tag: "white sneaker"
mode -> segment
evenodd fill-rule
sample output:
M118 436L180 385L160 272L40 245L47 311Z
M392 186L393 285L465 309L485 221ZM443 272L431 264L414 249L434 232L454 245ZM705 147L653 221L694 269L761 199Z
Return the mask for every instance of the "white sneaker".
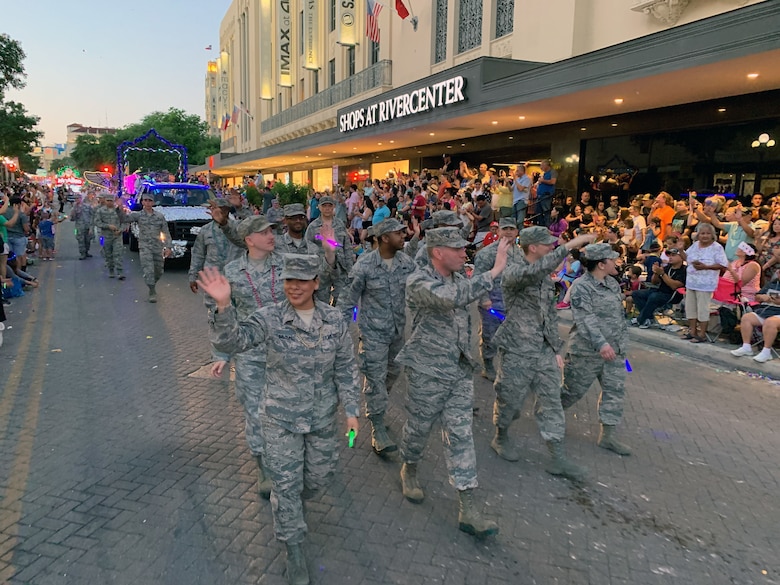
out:
M754 357L753 356L753 360L759 363L764 363L774 359L771 353L768 355L761 353L760 353Z
M753 349L745 349L744 347L740 346L739 348L730 351L731 355L735 356L736 357L749 356L753 356L754 354L752 350Z
M3 343L3 332L5 328L4 323L0 322L0 347L2 347Z
M635 317L630 320L631 327L632 326L637 326L639 325L638 321L639 320Z
M653 322L649 319L647 319L640 325L639 326L640 329L647 329L651 327L652 323Z

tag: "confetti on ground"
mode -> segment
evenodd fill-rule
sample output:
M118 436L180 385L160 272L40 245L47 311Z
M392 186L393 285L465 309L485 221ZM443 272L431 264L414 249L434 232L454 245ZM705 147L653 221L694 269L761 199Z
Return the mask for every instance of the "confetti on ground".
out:
M61 353L62 351L62 349L52 349L51 352L54 353Z
M146 339L153 339L153 336L146 336Z

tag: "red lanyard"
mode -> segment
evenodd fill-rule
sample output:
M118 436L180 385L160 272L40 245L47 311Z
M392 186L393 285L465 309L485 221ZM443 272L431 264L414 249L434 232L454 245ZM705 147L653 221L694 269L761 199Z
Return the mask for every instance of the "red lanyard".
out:
M250 275L248 270L246 270L245 274L251 288L258 307L262 308L263 305L261 299L257 290ZM271 266L271 295L274 305L277 301L275 293L275 285L276 281L275 270L275 266Z

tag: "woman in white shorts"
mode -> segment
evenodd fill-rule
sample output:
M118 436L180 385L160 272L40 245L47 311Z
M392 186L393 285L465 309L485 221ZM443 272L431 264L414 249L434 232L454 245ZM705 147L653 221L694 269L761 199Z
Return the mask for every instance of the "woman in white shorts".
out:
M707 342L706 334L710 313L710 303L713 293L716 289L720 275L720 271L726 269L728 262L724 249L716 240L716 230L711 224L703 223L698 228L698 240L686 250L687 262L685 306L686 315L689 325L689 330L685 338L694 343Z

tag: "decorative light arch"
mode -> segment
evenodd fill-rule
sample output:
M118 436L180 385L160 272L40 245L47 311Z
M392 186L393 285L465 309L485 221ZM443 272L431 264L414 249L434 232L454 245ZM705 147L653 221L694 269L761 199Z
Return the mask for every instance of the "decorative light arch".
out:
M172 143L164 138L153 128L141 136L131 141L124 141L117 148L118 195L121 196L123 192L124 175L128 152L133 151L140 151L166 153L174 153L178 155L181 174L181 181L186 182L188 174L188 159L187 150L184 145ZM135 146L150 137L156 138L169 148L152 148Z

